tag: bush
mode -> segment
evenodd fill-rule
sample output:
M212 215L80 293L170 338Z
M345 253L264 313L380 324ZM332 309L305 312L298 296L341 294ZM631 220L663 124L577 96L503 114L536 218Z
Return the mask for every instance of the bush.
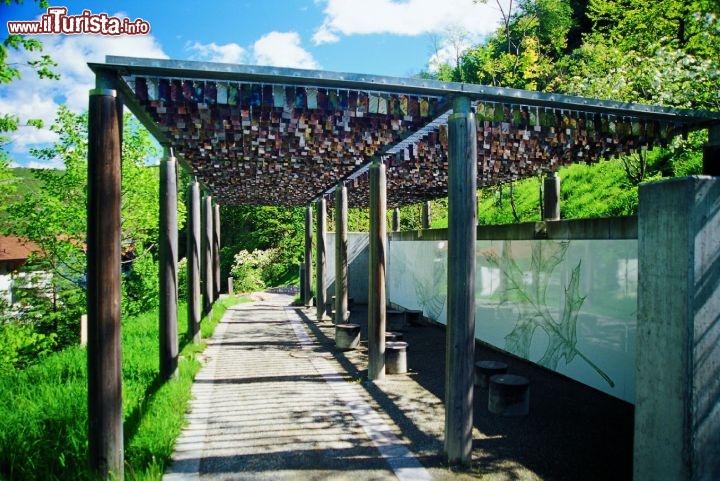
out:
M158 264L149 252L147 252L134 259L131 270L127 276L123 278L122 287L122 317L133 316L155 309L159 304L159 291Z
M187 290L188 275L187 256L179 261L177 266L178 278L178 298L181 300L187 300Z
M234 283L234 288L236 292L251 292L265 289L267 280L270 276L271 266L275 263L277 256L277 250L273 249L261 250L257 249L251 252L244 250L235 255L234 262L230 272Z

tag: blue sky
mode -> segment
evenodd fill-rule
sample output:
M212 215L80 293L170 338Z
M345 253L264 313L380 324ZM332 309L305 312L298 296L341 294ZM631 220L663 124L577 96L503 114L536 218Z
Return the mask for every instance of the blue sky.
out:
M293 0L195 1L177 0L172 2L149 0L133 2L75 0L51 5L67 7L69 15L79 15L83 10L136 20L140 17L151 25L149 35L111 37L87 34L75 35L39 35L45 49L59 64L60 81L38 80L30 71L22 71L23 79L0 88L0 114L12 113L20 116L22 122L29 118L42 118L48 127L54 118L59 104L64 103L77 112L86 108L88 91L95 80L85 63L102 61L107 54L143 57L185 59L304 68L396 76L411 76L451 57L456 50L478 42L500 24L500 10L496 0L489 0L484 4L468 0ZM7 148L18 166L59 166L40 162L28 155L29 148L53 141L57 136L48 129L21 128ZM34 20L44 13L33 0L25 0L24 5L0 6L0 27L5 37L7 20ZM10 62L21 63L28 58L26 53L11 53ZM454 43L448 39L448 32L456 32ZM505 8L508 0L499 0Z

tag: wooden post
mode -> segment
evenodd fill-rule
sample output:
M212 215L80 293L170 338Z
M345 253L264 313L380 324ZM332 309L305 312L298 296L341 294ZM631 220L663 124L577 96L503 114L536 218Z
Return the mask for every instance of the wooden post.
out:
M121 298L120 240L121 236L120 210L121 204L121 144L119 118L122 105L117 98L116 91L107 88L114 86L114 80L98 73L97 88L90 92L88 120L88 188L87 221L87 289L88 335L87 359L88 373L88 454L90 468L103 480L124 478L121 352L120 324L121 318L120 302Z
M370 213L369 256L368 324L368 378L372 381L385 379L385 340L386 318L385 262L386 224L386 180L385 165L375 160L369 169L370 193L369 205Z
M305 283L303 287L302 299L305 306L309 306L311 302L312 292L312 277L313 273L312 266L312 215L312 208L309 204L305 210L305 236L304 253L305 275Z
M160 226L159 253L159 308L160 376L166 380L176 374L178 358L177 319L177 274L178 240L177 205L176 161L171 151L167 151L165 160L160 163L160 203L159 222Z
M430 228L431 218L431 206L430 201L427 201L422 204L421 225L421 229L425 230Z
M335 324L341 324L347 322L348 302L348 269L347 250L348 238L347 225L348 221L347 200L347 188L343 185L339 185L335 191L335 224L336 228L335 245L335 316L334 320Z
M395 208L393 209L392 218L392 231L395 232L399 232L400 230L400 212L399 208Z
M200 189L198 181L193 181L189 190L188 208L187 247L187 278L188 302L187 306L188 312L188 338L193 342L199 342L200 338L200 324L202 313L200 262L201 211L200 204Z
M326 288L324 278L326 263L325 241L326 227L326 202L323 197L317 201L316 207L317 211L316 249L317 260L316 261L316 291L315 295L316 299L317 321L323 321L325 312L325 296Z
M560 220L560 179L556 172L550 172L546 174L544 181L543 210L543 216L544 220Z
M714 125L709 127L709 139L707 144L705 145L703 153L703 175L714 176L720 176L720 125Z
M213 246L212 250L213 266L213 293L214 291L213 301L218 299L221 288L220 265L221 230L220 215L220 206L213 202Z
M203 203L201 219L202 225L201 249L202 253L201 264L203 307L203 313L206 314L210 313L213 301L213 279L214 275L213 268L212 246L213 230L213 219L212 200L211 196L207 195L203 197Z
M475 256L477 216L476 207L477 145L475 117L470 108L470 100L466 97L456 97L453 102L453 112L448 121L449 140L448 149L448 201L449 205L448 238L447 327L446 346L445 413L445 455L449 464L470 464L472 448L475 320Z

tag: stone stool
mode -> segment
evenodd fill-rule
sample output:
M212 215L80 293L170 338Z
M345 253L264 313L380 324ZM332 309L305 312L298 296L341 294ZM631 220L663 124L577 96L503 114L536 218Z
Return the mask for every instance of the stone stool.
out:
M406 326L406 319L405 312L403 311L392 309L386 309L386 324L388 329L395 330L403 330Z
M521 376L509 374L500 374L490 377L488 400L488 409L491 413L498 414L505 416L524 416L529 414L529 380Z
M488 387L490 377L499 374L506 374L508 367L506 363L499 361L484 360L475 363L475 384L483 389L487 389Z
M391 374L402 374L407 372L407 356L406 351L407 347L407 343L402 341L394 341L392 342L387 342L385 346L385 353L386 373Z
M337 324L335 327L335 337L336 347L341 350L350 350L354 349L359 345L361 332L360 325L347 323L345 324Z
M412 325L420 325L423 323L421 322L423 315L423 310L411 310L409 309L405 311L405 316L408 323Z
M403 341L403 334L399 332L385 332L385 339L386 343L388 342Z

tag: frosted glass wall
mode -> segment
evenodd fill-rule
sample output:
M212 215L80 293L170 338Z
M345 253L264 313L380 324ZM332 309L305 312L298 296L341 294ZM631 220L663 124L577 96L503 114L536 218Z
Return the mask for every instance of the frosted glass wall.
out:
M478 241L476 247L476 335L477 339L546 367L629 402L634 402L634 385L637 281L637 240L530 240ZM389 301L409 309L422 309L424 316L446 324L447 241L402 241L389 242L390 252L387 277Z

